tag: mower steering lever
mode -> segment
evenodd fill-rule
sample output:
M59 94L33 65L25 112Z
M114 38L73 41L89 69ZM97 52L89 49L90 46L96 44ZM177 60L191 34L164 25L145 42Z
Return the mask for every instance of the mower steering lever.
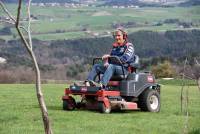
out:
M125 79L125 75L124 68L123 64L118 56L109 56L108 59L108 63L111 64L117 65L121 66L123 75ZM102 62L103 62L102 57L97 57L93 59L93 65L97 62L95 61L99 61L98 60Z

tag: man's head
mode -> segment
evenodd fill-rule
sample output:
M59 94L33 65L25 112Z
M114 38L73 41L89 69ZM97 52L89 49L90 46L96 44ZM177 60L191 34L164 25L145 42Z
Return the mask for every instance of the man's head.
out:
M115 39L116 43L117 43L121 45L122 44L126 41L127 41L127 33L124 31L120 29L116 29L118 30L114 31L113 35Z

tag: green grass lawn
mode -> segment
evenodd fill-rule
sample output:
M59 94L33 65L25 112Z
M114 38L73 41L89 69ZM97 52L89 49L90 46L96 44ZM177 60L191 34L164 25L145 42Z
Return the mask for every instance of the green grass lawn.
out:
M153 113L137 111L116 112L109 114L102 114L97 111L80 110L70 111L63 111L61 98L64 93L64 88L67 86L63 84L47 84L42 86L42 88L48 109L50 119L52 123L53 130L55 134L126 134L179 134L183 132L183 130L186 118L181 112L180 105L180 93L181 87L172 85L162 85L161 94L161 111L158 113ZM44 133L40 110L36 98L35 90L34 85L24 84L0 84L0 134L40 134ZM189 130L188 130L190 134L200 134L200 93L195 85L188 88L189 92Z

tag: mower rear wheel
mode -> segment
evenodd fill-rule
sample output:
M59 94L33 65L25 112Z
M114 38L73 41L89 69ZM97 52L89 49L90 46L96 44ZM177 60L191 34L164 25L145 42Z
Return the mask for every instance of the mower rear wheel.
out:
M104 113L109 114L111 112L111 108L110 103L108 107L105 106L104 102L99 102L98 106L101 113Z
M76 103L74 98L70 96L69 95L69 99L63 100L63 110L74 110L76 106Z
M144 111L155 112L159 112L160 110L160 95L157 90L147 89L140 95L139 100L139 107L142 108L140 109Z

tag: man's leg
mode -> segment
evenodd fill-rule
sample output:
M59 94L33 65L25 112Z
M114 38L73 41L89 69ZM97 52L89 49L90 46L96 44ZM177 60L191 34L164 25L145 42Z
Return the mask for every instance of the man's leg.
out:
M100 82L101 83L105 86L107 86L107 85L109 81L113 75L114 74L122 75L123 74L122 67L117 65L109 64L109 65L106 70ZM125 75L127 72L127 71L125 68L124 71Z
M88 81L94 81L95 79L98 74L103 74L105 72L106 68L101 64L95 64L92 68L92 69L87 78Z

